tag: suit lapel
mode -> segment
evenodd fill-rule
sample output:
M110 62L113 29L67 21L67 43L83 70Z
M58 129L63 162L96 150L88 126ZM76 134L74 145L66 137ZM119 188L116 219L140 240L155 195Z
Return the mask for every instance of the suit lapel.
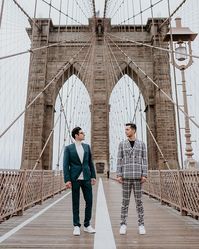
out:
M131 153L137 146L137 141L136 139L133 147L132 149L130 142L129 141L129 140L126 140L126 146Z
M130 144L129 140L125 140L125 147L129 152L130 153L132 149Z
M136 149L138 144L137 140L136 138L133 149Z

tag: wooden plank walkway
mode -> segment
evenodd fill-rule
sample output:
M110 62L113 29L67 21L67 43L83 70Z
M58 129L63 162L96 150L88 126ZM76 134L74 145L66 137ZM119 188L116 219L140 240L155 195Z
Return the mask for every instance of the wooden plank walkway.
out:
M48 248L52 248L95 249L99 248L106 249L128 249L132 248L139 249L199 249L199 221L193 219L189 217L183 217L175 210L166 206L162 206L159 202L144 195L145 218L145 222L147 234L140 236L137 230L137 220L133 198L129 207L128 230L126 235L119 235L120 206L121 206L121 187L116 181L108 179L102 178L106 201L109 213L105 218L108 225L108 217L110 220L112 229L107 230L106 239L99 240L100 236L104 236L102 227L104 223L100 225L94 222L101 222L101 217L96 217L96 207L98 184L93 188L94 192L94 203L92 224L98 228L96 235L92 235L82 232L80 236L73 236L72 233L73 228L71 222L71 193L65 192L55 197L46 201L42 206L37 205L33 208L26 211L24 217L14 217L0 225L0 234L1 238L6 238L2 236L9 236L0 243L0 248ZM11 235L7 233L22 224L26 222L24 226ZM100 204L100 198L98 201L98 210L97 215L104 215L103 214L103 209L101 214L98 212L103 208ZM83 221L83 215L84 205L82 199L81 210L81 216ZM114 243L110 243L111 247L108 248L109 240L114 240ZM30 217L41 214L34 219ZM112 246L115 242L116 247ZM42 209L44 213L40 213ZM110 235L112 231L113 236ZM97 241L98 245L94 242Z

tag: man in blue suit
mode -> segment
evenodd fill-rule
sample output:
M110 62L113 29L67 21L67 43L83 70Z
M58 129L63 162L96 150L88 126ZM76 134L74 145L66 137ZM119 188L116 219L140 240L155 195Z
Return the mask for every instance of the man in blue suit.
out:
M92 159L91 150L89 145L81 142L86 138L84 133L80 127L75 127L72 131L72 136L76 142L65 147L63 163L64 179L67 188L72 188L72 198L73 220L74 229L72 234L76 236L80 235L80 228L81 224L80 223L79 213L80 191L80 187L83 193L84 199L86 203L85 212L84 227L84 231L90 233L95 233L95 229L93 229L90 223L92 212L92 204L93 198L92 191L92 187L96 182L96 175L94 165Z

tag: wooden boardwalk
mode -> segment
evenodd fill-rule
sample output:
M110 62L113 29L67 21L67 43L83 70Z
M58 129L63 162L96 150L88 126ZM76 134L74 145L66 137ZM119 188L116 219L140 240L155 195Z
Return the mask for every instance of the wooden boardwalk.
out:
M199 248L199 221L193 219L185 216L181 216L178 212L171 208L166 206L162 206L157 200L152 199L144 195L145 219L145 223L147 234L140 236L137 229L137 220L133 198L129 209L128 230L126 235L119 235L120 206L121 204L121 186L114 180L102 178L103 187L105 195L106 203L101 200L103 193L98 191L99 183L94 187L94 204L92 225L96 227L96 235L90 235L82 231L80 236L76 237L72 235L73 228L71 222L71 195L69 191L56 196L52 199L47 200L42 206L37 205L33 208L26 211L23 217L14 217L0 225L0 248L50 248L69 248L78 249L82 248L91 249L134 249L194 249ZM84 204L82 199L81 210L81 216L83 221L83 214ZM103 213L106 208L107 203L108 213ZM109 216L111 226L107 229L109 222ZM97 193L99 197L97 201ZM96 202L99 205L96 207Z

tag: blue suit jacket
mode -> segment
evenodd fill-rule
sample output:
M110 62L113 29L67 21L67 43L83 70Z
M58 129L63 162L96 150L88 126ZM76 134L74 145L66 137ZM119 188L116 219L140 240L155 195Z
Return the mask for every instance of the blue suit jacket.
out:
M89 180L92 178L96 178L96 175L91 153L90 146L87 144L82 143L83 148L84 150L84 154L83 163L81 163L81 162L78 155L75 144L71 144L65 147L63 163L64 178L64 182L77 180L82 171L83 173L84 180Z

